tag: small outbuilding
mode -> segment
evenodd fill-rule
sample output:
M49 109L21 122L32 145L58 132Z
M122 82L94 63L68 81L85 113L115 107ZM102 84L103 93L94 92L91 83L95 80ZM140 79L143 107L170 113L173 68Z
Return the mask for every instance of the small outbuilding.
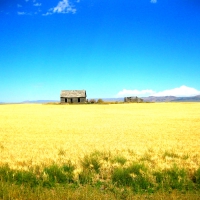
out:
M86 90L62 90L60 94L60 102L63 103L85 103L86 101Z
M135 97L124 97L124 102L129 102L142 103L143 101L143 99L139 98L137 96Z

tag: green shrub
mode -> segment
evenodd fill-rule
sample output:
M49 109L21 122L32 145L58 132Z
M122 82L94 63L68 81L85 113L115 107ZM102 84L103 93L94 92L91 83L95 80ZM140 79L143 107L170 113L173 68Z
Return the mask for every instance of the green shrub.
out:
M13 178L17 185L18 183L19 185L26 184L32 186L30 187L36 186L38 185L38 181L35 174L31 172L27 171L17 171L17 173L13 175Z
M98 156L94 154L93 154L89 155L90 156L86 155L81 162L81 164L83 168L83 170L89 170L93 171L93 170L97 173L101 172L100 171L101 164L100 164Z
M179 168L175 165L171 168L160 171L150 170L142 163L133 162L130 166L124 165L127 161L125 157L118 155L113 158L110 152L102 152L96 151L88 155L86 155L80 163L82 167L82 171L78 175L78 179L74 180L74 174L75 166L69 161L60 166L55 164L45 167L41 173L41 167L37 166L29 169L29 171L10 169L8 165L0 166L0 200L5 193L2 193L1 188L2 184L13 185L24 188L30 188L36 191L39 187L50 191L57 187L63 188L70 187L82 187L89 185L103 191L114 191L118 194L121 194L121 198L126 198L130 191L136 193L151 193L155 191L169 192L178 191L185 193L195 191L195 192L200 191L200 167L193 173L186 169ZM119 167L115 168L111 167L108 171L101 168L100 160L107 161L110 165L110 162L115 163L120 163ZM146 153L143 159L146 161L150 157ZM133 155L135 153L130 151Z
M44 171L44 172L47 176L47 177L44 181L44 185L47 186L52 186L56 183L66 184L74 182L73 178L74 178L73 172L75 168L71 163L67 163L62 166L61 167L57 165L53 165L45 168Z
M112 175L112 179L113 183L115 183L119 186L127 186L132 187L133 191L138 192L147 191L148 189L151 185L146 174L147 173L147 169L141 164L133 163L132 165L126 168L119 168L115 169Z
M178 169L177 167L173 167L173 168L168 170L165 172L165 176L169 185L172 189L175 189L182 190L186 179L186 173L184 169Z
M97 151L95 151L95 152L89 155L86 155L81 162L81 165L83 169L81 173L79 175L79 180L81 184L91 184L92 182L92 180L95 175L96 174L100 173L100 169L101 165L98 158L103 156L101 152Z
M5 181L7 182L12 181L13 177L13 171L9 169L11 168L8 167L8 165L3 165L5 166L1 166L0 169L0 180Z
M92 182L92 178L93 176L91 170L85 169L79 174L79 180L80 184L91 184Z
M188 177L186 172L185 169L180 169L176 166L173 167L173 168L165 170L161 172L155 172L154 175L156 177L156 181L158 184L157 189L163 189L167 191L174 190L174 189L182 191L185 190L192 189L193 187L193 185L191 181Z
M75 171L75 167L70 161L67 163L63 164L62 169L63 167L64 172L71 173L73 173L74 169Z
M98 99L97 102L98 103L102 103L105 102L101 99Z
M13 183L15 183L19 185L30 185L32 187L37 186L39 182L36 176L33 172L29 171L19 170L14 170L10 169L7 165L0 167L0 180L3 181Z
M124 165L126 163L127 159L125 157L121 156L118 156L114 157L114 159L110 160L114 163L118 163L122 165Z
M160 189L164 189L163 183L164 181L165 176L164 178L164 173L160 172L161 171L157 171L152 174L156 177L157 188L159 190Z
M192 181L198 186L196 187L200 189L200 167L194 174L193 179L192 177Z
M90 98L89 103L93 104L97 102L96 101L95 99L91 99Z

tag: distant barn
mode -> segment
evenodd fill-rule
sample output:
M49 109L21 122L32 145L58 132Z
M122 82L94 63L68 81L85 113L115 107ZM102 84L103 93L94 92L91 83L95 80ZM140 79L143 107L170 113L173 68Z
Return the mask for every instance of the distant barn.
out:
M124 97L124 102L132 102L139 103L143 102L143 99L139 98L137 96L135 97Z
M86 101L86 90L62 90L60 94L60 102L63 103L85 103Z

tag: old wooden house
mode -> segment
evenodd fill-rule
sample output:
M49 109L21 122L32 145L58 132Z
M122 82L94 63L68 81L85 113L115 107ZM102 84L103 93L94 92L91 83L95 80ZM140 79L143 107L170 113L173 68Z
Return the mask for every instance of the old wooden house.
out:
M139 98L137 96L135 97L124 97L124 102L132 102L139 103L143 102L143 99Z
M85 103L86 101L86 90L62 90L60 94L60 102L63 103Z

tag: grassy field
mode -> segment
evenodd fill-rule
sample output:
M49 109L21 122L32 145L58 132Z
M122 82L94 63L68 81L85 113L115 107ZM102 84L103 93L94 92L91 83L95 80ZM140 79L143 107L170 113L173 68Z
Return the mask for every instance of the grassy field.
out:
M0 105L0 176L2 184L0 190L0 198L4 198L11 191L9 182L15 185L13 187L23 186L26 185L25 177L30 175L35 180L34 185L45 187L43 191L58 187L59 183L67 183L68 186L76 187L95 186L95 190L93 194L100 191L107 191L101 199L107 199L106 195L110 195L108 199L121 197L126 194L128 198L132 191L138 193L154 193L155 191L170 192L178 190L186 192L190 191L194 191L191 198L198 199L194 193L199 191L200 185L200 103L144 103L140 104L84 105L38 105L34 104L20 105ZM75 196L76 190L70 189L69 196L72 196L71 191ZM18 176L19 172L23 174L21 180ZM59 176L68 178L62 180ZM30 184L29 187L34 188Z

